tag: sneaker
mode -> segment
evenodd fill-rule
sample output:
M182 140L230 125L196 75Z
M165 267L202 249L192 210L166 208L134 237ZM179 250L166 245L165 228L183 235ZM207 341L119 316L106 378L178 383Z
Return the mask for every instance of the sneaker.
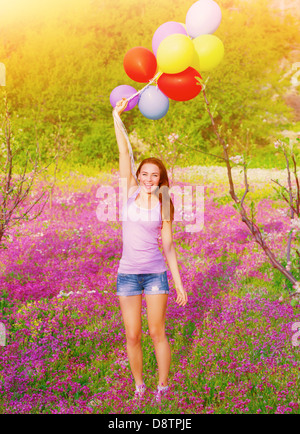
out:
M169 389L169 386L164 386L166 387L160 386L158 386L156 391L155 394L154 398L152 402L158 404L160 404L162 400L162 399L165 395Z
M137 386L136 385L136 389L134 395L134 401L136 401L138 402L142 400L144 396L146 389L145 383L141 384L143 385Z
M93 407L95 407L101 405L103 401L99 399L93 399L95 400L91 400L88 404L88 406Z

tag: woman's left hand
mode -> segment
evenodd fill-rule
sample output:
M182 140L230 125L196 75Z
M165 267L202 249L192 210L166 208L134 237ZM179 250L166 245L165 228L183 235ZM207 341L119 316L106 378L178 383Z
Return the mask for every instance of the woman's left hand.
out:
M175 287L177 294L176 303L180 306L185 306L188 300L187 292L185 290L182 285L179 285Z
M128 104L128 102L126 98L122 98L122 100L118 101L114 109L119 116L121 116L121 115L126 108Z

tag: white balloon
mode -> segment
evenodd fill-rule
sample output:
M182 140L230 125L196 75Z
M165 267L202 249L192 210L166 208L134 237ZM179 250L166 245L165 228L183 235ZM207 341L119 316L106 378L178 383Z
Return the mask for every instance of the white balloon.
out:
M186 25L188 33L193 39L200 35L205 34L211 34L215 32L219 26L222 18L222 14L221 10L219 6L215 1L211 0L199 0L191 6L187 13L186 18Z

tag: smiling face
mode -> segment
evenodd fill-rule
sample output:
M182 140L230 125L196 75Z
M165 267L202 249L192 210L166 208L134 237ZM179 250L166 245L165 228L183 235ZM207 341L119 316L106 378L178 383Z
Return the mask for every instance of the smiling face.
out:
M150 163L145 163L142 167L139 174L138 178L141 186L146 193L150 193L154 191L157 186L159 186L160 176L160 170L158 166L154 164Z

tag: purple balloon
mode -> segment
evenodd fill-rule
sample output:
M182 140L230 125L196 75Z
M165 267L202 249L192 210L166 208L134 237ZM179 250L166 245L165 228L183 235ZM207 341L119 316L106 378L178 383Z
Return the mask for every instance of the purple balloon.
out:
M131 86L127 85L120 85L113 89L113 90L110 95L110 102L113 107L115 107L118 101L119 101L123 98L127 99L136 93L137 93L137 90ZM127 106L125 110L123 111L128 111L135 107L137 104L139 99L139 95L138 95L129 101Z
M152 46L153 52L156 56L158 48L161 42L168 36L174 34L183 34L188 36L188 35L183 25L177 22L171 21L170 21L163 24L158 28L154 34L152 41Z

